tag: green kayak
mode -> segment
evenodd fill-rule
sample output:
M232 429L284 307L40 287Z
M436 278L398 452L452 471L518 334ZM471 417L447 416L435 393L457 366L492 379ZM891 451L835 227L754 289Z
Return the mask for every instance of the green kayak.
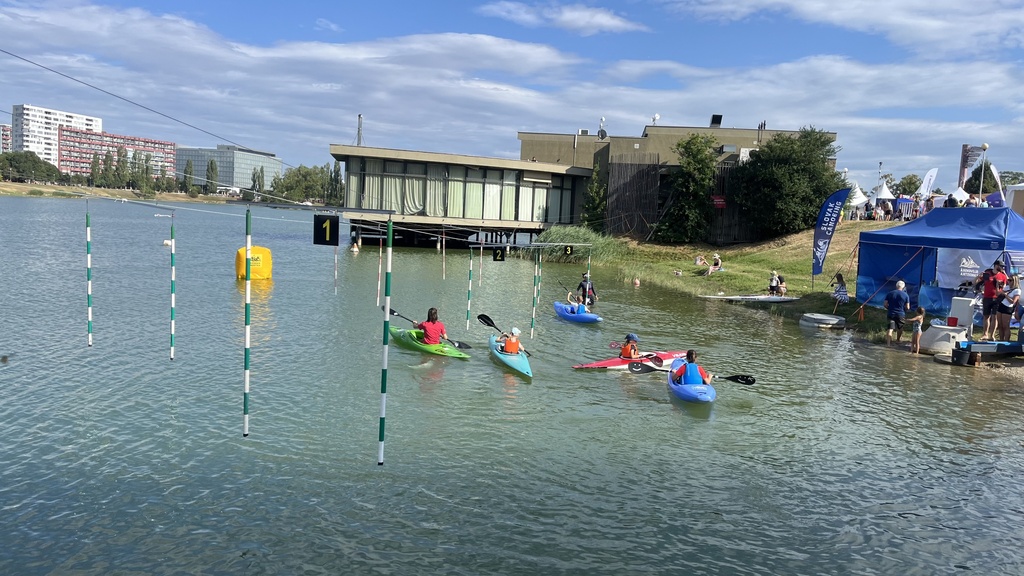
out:
M443 341L439 344L428 345L422 342L423 331L418 329L407 330L398 328L391 326L389 329L390 336L395 342L407 348L427 353L456 358L469 358L469 355L449 344Z

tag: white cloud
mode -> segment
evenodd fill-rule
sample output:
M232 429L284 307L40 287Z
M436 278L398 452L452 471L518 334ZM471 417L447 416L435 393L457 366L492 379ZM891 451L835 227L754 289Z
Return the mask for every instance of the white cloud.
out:
M715 68L687 55L603 62L579 56L550 45L482 34L448 33L386 37L360 42L279 42L267 45L235 42L198 23L179 17L99 6L62 4L62 10L0 4L0 32L4 49L120 95L230 141L278 154L291 165L327 163L330 143L354 143L358 113L363 115L365 145L505 157L517 155L516 131L575 132L579 127L595 130L602 115L611 135L636 136L657 112L660 125L705 126L712 114L724 114L723 126L754 127L764 119L773 130L811 126L839 133L840 164L862 181L870 181L880 159L898 176L940 166L940 186L953 177L963 142L989 142L989 159L1003 170L1021 170L1024 105L1019 98L1021 66L1012 59L959 56L954 61L868 62L838 55L809 55L763 67L742 63ZM0 110L22 102L103 117L106 130L205 147L221 143L215 138L0 53L3 76Z
M314 29L327 31L334 32L338 32L342 31L342 28L333 22L324 18L317 18L314 25Z
M482 15L504 19L528 27L553 27L565 29L583 36L588 36L606 32L620 33L647 30L646 26L626 19L607 9L591 7L579 4L567 5L554 4L540 5L530 5L523 3L503 0L481 6L477 11Z
M839 28L880 35L893 44L900 45L926 57L989 53L999 50L1024 48L1024 5L1018 0L995 0L987 2L965 2L961 0L848 0L841 2L830 0L745 0L741 2L723 2L719 0L655 0L673 10L703 18L723 20L743 20L760 16L783 15L805 22L831 25Z

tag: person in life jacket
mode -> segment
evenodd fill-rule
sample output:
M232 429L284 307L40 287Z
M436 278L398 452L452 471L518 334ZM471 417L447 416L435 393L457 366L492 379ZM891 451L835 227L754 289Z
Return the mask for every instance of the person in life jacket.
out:
M686 361L682 363L672 374L672 379L676 384L697 385L703 384L708 386L714 376L707 372L700 366L696 363L697 355L695 350L688 350L686 356Z
M588 272L584 272L582 275L582 279L577 288L577 299L583 304L589 306L594 304L597 300L596 290Z
M625 342L622 347L620 353L620 358L631 359L637 359L641 357L640 352L639 354L637 343L639 339L635 333L628 333L625 337Z
M513 327L510 333L504 333L499 337L498 341L502 343L502 352L509 354L518 354L521 348L519 337L521 333L520 329Z

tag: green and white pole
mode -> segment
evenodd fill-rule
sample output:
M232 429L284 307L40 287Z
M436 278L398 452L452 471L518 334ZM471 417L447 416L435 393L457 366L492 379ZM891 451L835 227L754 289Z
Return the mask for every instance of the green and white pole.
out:
M246 215L246 251L245 280L244 335L243 410L243 437L247 437L249 433L250 371L251 345L250 335L251 317L251 251L252 247L251 238L251 210L247 208Z
M378 465L384 465L384 444L387 389L387 378L389 347L390 309L392 262L393 221L389 215L387 227L387 262L385 280L385 291L383 312L384 316L381 382L381 392L379 426Z
M378 271L377 297L377 305L380 306L381 288L382 269L383 255L383 238L379 238L379 243Z
M176 296L176 266L175 262L176 256L175 248L174 213L172 212L171 217L170 240L171 255L170 257L171 273L170 296L170 360L173 361L175 352L175 318Z
M93 344L93 331L92 288L92 273L91 250L91 230L90 215L87 207L86 220L86 250L87 272L87 342L90 348Z
M473 253L470 247L469 254L469 282L467 294L467 303L466 326L466 330L468 331L470 327L471 309L471 295L472 291L473 269Z

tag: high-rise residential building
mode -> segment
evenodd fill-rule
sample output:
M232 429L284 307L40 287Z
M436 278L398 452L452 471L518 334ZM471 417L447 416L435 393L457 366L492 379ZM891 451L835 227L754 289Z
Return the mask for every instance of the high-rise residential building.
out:
M272 153L262 152L231 145L219 145L215 148L178 147L176 151L176 172L180 175L184 173L187 164L191 159L193 166L193 184L201 186L205 184L207 168L211 159L215 161L218 173L217 187L249 189L252 185L253 170L264 169L264 183L268 189L274 177L283 174L283 162Z
M12 126L7 124L0 124L0 153L9 152L13 151L12 136Z
M163 175L175 177L175 157L176 147L174 143L138 137L96 132L61 126L59 132L58 168L65 174L87 176L91 174L91 163L95 154L102 162L109 151L116 161L118 149L123 147L126 151L128 160L143 161L148 156L154 178Z
M102 120L99 118L44 108L26 104L13 105L12 116L12 142L14 151L30 151L55 166L59 166L59 127L64 126L90 132L102 132Z

